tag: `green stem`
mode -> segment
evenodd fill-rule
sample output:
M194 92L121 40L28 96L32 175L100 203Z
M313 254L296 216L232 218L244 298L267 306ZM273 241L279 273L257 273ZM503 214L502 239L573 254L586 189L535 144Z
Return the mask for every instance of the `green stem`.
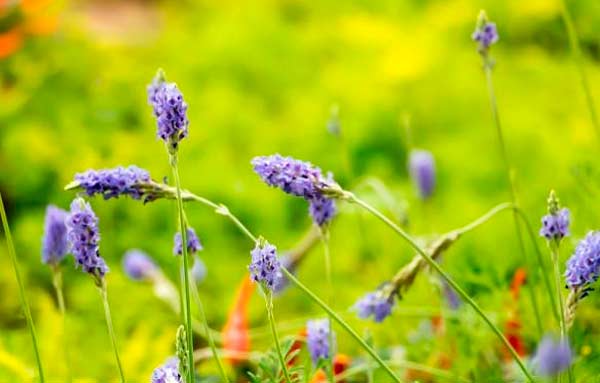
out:
M328 289L327 296L327 303L331 306L332 304L334 289L333 290L332 274L329 241L329 234L327 228L320 227L321 240L323 244L325 269L327 288ZM330 383L335 383L334 366L333 357L334 359L333 353L329 353L328 358L329 367L327 372L328 378ZM329 324L329 344L333 345L334 341L333 326L333 322L330 317Z
M549 243L552 257L554 273L556 293L556 299L557 297L560 312L559 317L561 340L563 342L567 341L567 334L564 308L564 304L562 295L561 282L561 278L559 262L559 247L558 243ZM569 364L568 372L568 376L569 382L573 382L572 368Z
M318 305L332 318L362 346L364 350L368 352L377 363L392 378L394 382L402 383L402 381L381 358L372 347L370 347L354 329L349 325L322 300L303 284L291 273L287 269L282 267L281 269L288 279L304 292L311 299Z
M218 354L214 339L212 335L210 327L209 328L208 323L200 296L196 288L192 288L192 294L195 298L198 309L198 312L206 334L210 348L222 378L223 382L230 383L226 373L220 358Z
M69 351L67 334L66 327L67 329L66 307L64 302L63 289L63 281L61 267L57 264L51 265L53 286L55 290L60 313L62 317L62 330L63 346L65 357L65 363L67 374L67 381L70 382L72 381L71 361Z
M3 199L0 193L0 216L2 220L3 228L7 242L8 252L12 262L16 279L18 284L20 301L28 326L32 340L38 371L40 382L44 383L44 375L38 344L36 333L29 305L26 296L18 265L15 249L5 210Z
M566 0L561 0L561 5L562 17L566 27L570 45L573 56L579 75L582 87L584 91L587 105L592 123L597 135L597 138L600 139L600 123L595 108L595 104L585 69L583 56L574 23L566 2Z
M101 279L101 284L99 287L103 303L105 318L111 342L115 357L119 372L120 378L121 383L125 383L125 380L123 370L120 359L114 330L111 315L107 294L107 289L106 282L104 278Z
M276 329L274 316L273 309L272 294L270 290L265 288L266 289L262 289L265 297L266 308L273 338L275 344L276 350L282 369L285 379L289 383L291 383L291 379L288 371L286 362L281 349L278 334Z
M501 154L508 180L511 198L511 200L515 207L518 207L517 192L514 178L505 143L497 106L492 77L492 65L489 61L490 59L486 58L484 63L489 99ZM527 253L525 249L522 233L518 220L517 213L513 211L513 217L519 248L520 252L532 275L537 275L537 273L529 261ZM543 328L537 300L534 289L534 283L528 283L527 289L535 315L537 327L540 337L543 333Z
M189 264L187 244L187 227L185 223L185 218L183 206L183 201L181 195L181 186L177 162L177 154L170 154L170 162L175 183L176 191L178 213L182 247L183 267L181 271L183 275L183 280L184 284L182 293L185 305L184 310L187 341L188 360L187 377L187 383L194 383L193 335L190 298L190 284L188 271L189 269L188 264Z
M525 366L522 360L506 338L498 328L487 316L472 298L445 272L437 262L433 259L403 230L391 220L367 203L351 193L347 192L347 196L351 202L358 204L390 227L406 241L423 257L430 267L438 272L446 281L476 312L506 347L525 375L530 382L534 382L534 379Z

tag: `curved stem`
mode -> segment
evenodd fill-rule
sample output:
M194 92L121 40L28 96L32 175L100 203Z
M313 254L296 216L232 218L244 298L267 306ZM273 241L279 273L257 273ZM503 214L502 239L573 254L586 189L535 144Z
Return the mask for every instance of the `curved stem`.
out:
M62 272L58 264L53 264L55 265L51 265L53 286L56 293L59 310L61 314L62 318L62 333L63 345L65 360L65 365L67 373L67 381L71 383L72 379L71 362L68 344L67 333L66 329L67 327L66 309L64 301L63 291Z
M105 318L112 346L117 364L119 372L120 378L121 383L125 383L124 375L118 351L117 343L112 321L108 299L107 294L106 280L102 278L99 288L101 295L103 303Z
M462 235L480 226L490 220L494 216L500 212L504 210L513 209L514 205L509 202L505 202L497 205L492 208L487 212L483 215L473 221L462 227L454 231Z
M331 262L329 242L329 233L327 228L320 227L320 233L324 251L325 270L327 286L327 303L331 306L334 292L332 279ZM329 363L327 374L330 383L335 383L335 377L333 357L333 353L329 353L328 358L328 365ZM334 341L333 326L333 321L330 319L328 324L329 328L329 344L333 345Z
M528 371L520 357L506 338L498 328L487 316L472 298L444 271L438 263L434 260L405 232L401 228L388 218L370 205L349 192L348 194L350 201L359 205L371 213L391 228L413 247L425 260L431 268L437 271L446 281L476 312L506 347L522 371L530 382L534 382L533 376Z
M281 269L288 279L304 292L304 293L318 305L361 345L381 367L392 378L394 382L402 383L402 381L391 369L375 351L374 349L367 344L361 336L336 313L324 302L302 283L291 273L286 268L282 267Z
M183 267L181 271L183 275L183 285L182 291L184 306L185 325L187 338L188 361L187 376L188 383L194 383L193 340L190 297L190 284L188 271L189 269L188 264L189 264L187 244L187 228L185 222L185 218L181 193L181 186L178 169L176 153L170 156L170 162L176 187L178 213L182 247Z
M274 316L273 312L273 308L272 295L271 291L267 289L262 289L265 297L266 308L273 338L275 344L276 350L281 366L283 374L287 383L291 383L291 379L288 371L286 362L282 352L277 331L276 329Z
M19 296L21 304L31 336L37 365L39 378L41 383L45 381L38 344L37 337L29 305L26 296L17 261L16 253L5 210L1 193L0 195L0 214L7 243L8 251L13 267L19 290Z

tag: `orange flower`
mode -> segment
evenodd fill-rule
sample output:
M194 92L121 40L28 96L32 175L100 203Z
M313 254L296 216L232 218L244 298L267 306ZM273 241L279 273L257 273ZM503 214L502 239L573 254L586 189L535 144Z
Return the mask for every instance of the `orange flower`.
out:
M344 372L350 366L351 360L349 356L342 354L337 354L334 359L334 373L336 377ZM310 381L310 383L323 383L327 382L327 376L325 372L321 369L319 369ZM345 383L345 380L339 380L338 383Z
M0 59L6 58L18 50L22 46L23 42L23 35L20 28L16 27L6 32L0 34Z
M248 307L250 299L255 288L255 282L254 284L246 274L241 282L236 295L234 303L229 312L227 321L222 331L223 348L226 352L229 351L234 355L239 353L243 354L249 352L251 347L249 334L248 319ZM227 359L231 364L235 366L244 362L246 358L232 356Z

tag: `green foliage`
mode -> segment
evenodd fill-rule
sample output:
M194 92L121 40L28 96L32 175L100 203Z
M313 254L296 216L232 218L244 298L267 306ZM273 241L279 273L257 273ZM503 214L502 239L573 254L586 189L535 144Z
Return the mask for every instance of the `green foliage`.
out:
M283 373L276 349L274 347L261 355L257 363L257 368L256 372L248 372L251 383L280 383L283 379ZM300 383L305 381L306 372L304 366L300 363L289 363L292 361L299 358L300 349L292 351L292 347L294 343L294 339L288 339L281 342L281 348L282 352L285 357L286 364L288 364L288 370L292 383Z

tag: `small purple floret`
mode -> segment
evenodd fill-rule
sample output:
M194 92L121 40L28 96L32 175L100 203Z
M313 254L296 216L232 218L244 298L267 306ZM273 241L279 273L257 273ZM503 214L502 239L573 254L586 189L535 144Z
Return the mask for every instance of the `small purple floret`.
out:
M80 267L86 272L98 278L102 278L109 270L104 260L99 253L99 246L100 236L98 226L98 219L90 205L81 198L76 198L71 204L70 213L67 218L66 223L68 229L67 234L71 249L76 261L76 265Z
M317 197L319 198L314 198L309 201L309 211L310 215L315 223L320 226L324 225L332 219L336 213L336 208L335 201L329 198L323 197Z
M320 320L309 320L306 325L307 336L306 339L307 345L312 362L316 365L321 359L328 359L331 351L330 338L330 325L328 319L324 319Z
M138 281L146 280L152 278L158 271L158 267L150 257L143 251L136 249L131 249L124 254L123 261L123 268L126 274L132 279Z
M355 303L354 307L360 319L366 319L373 315L373 320L378 324L391 314L394 302L393 298L386 297L380 292L373 292L365 295Z
M280 263L277 257L277 248L266 241L261 241L264 243L259 243L251 252L251 262L248 268L250 272L251 279L256 282L261 283L270 290L273 291L276 282L281 276L281 268Z
M151 383L183 383L184 380L179 371L179 362L178 358L174 357L169 359L161 366L155 369L152 374L151 379Z
M540 230L540 235L544 237L549 240L560 240L570 234L569 230L570 218L570 211L566 208L562 208L554 214L549 214L545 215L542 219L542 226Z
M478 26L472 35L472 39L478 43L478 48L480 52L487 51L491 45L495 44L499 39L499 33L498 35L496 24L493 22L486 22L482 25Z
M600 274L600 232L590 231L578 244L573 255L568 260L565 274L567 286L572 289L583 287L584 288L595 282L598 278Z
M121 166L109 169L89 170L75 175L75 180L88 196L93 196L97 194L102 195L105 199L116 198L123 195L129 196L134 199L140 199L143 195L141 185L151 181L149 172L134 165L126 167Z
M44 233L42 239L42 262L46 264L58 264L64 258L68 251L67 228L65 223L68 213L64 210L53 205L49 205L46 210L44 226Z
M159 74L147 88L148 94L148 102L152 106L154 115L157 122L157 137L168 143L171 149L176 150L180 141L188 136L188 131L189 121L187 115L187 104L184 100L182 94L175 83L167 83Z
M536 371L540 375L546 377L554 376L567 369L571 365L573 357L571 349L567 342L555 339L551 336L546 335L539 344L535 355L533 359Z
M194 229L190 227L187 230L186 238L187 242L187 248L188 254L193 254L204 249ZM178 231L174 236L174 246L173 251L174 255L182 255L182 245L181 232Z
M435 162L433 156L429 151L423 150L411 150L409 158L409 173L417 191L419 196L423 199L430 197L433 193L435 185Z

